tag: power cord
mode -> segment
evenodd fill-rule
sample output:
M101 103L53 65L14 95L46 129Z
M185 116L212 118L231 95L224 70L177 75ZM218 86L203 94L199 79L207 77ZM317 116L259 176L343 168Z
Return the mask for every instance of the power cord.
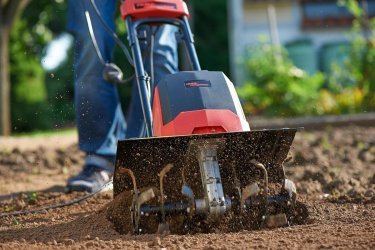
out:
M90 36L97 55L101 63L104 67L103 74L103 78L107 81L111 83L119 84L123 84L131 82L135 76L134 74L130 77L126 79L121 79L123 78L123 74L121 70L118 66L113 63L105 62L99 48L95 35L92 24L90 15L86 7L85 15ZM94 1L94 0L90 1L90 2L98 18L102 24L105 28L106 32L110 34L118 45L123 51L130 65L134 67L134 63L127 48L124 44L118 37L116 33L108 26L102 17Z
M110 34L118 45L123 51L130 65L132 65L134 68L134 63L132 58L128 49L125 45L119 38L116 33L112 30L104 20L100 13L94 0L90 0L90 2L92 6L100 21L105 28L108 33L109 34Z
M51 209L60 208L73 205L81 202L97 194L108 187L113 184L113 179L105 184L97 190L91 193L85 195L80 198L66 202L42 207L34 209L28 210L20 211L5 213L0 213L0 218L7 217L11 217L25 215L39 213L43 213Z

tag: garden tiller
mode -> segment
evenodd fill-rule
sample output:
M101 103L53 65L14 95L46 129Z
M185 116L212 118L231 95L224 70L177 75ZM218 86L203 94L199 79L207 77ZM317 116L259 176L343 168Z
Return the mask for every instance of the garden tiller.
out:
M175 232L202 227L211 228L229 221L237 221L235 227L244 228L287 225L293 217L293 211L296 199L296 191L294 183L286 178L283 167L283 162L286 158L297 129L283 129L251 131L232 83L223 72L201 70L188 21L189 15L186 5L182 0L125 0L121 6L121 14L126 23L143 113L146 134L143 138L127 139L118 142L114 180L114 199L123 202L118 205L121 209L108 215L119 231L127 231L123 227L130 224L133 233ZM176 25L179 29L177 35L186 48L192 70L167 75L153 87L142 63L139 28L143 25L159 26L165 24ZM127 199L121 200L122 195Z

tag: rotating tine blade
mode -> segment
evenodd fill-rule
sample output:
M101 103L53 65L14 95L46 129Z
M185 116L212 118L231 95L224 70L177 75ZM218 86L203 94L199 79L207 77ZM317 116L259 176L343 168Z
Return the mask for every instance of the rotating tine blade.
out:
M144 191L138 195L138 192L136 180L135 176L132 170L125 168L121 168L119 171L120 174L126 174L131 177L133 185L133 191L137 198L137 203L139 206L149 201L155 197L155 192L154 188L150 188Z
M245 206L245 202L249 197L257 195L260 191L260 189L257 183L253 183L248 185L242 190L241 199L241 204L240 202L241 207L241 211L242 213Z
M149 201L155 197L155 192L153 188L150 188L146 190L141 193L138 197L138 203L141 205Z
M133 232L135 233L139 233L140 231L139 225L140 221L141 213L141 205L149 201L155 197L155 192L153 188L150 188L146 190L139 194L137 186L137 184L135 176L132 170L125 168L120 168L118 173L120 174L124 174L130 176L132 181L133 187L133 201L131 217L132 222L133 226Z
M160 171L159 175L160 179L160 194L161 212L161 222L159 225L158 229L158 233L160 234L164 233L169 232L169 226L166 222L165 217L164 198L164 178L169 171L173 168L173 164L168 164Z
M133 190L136 195L138 192L136 180L135 176L132 170L131 170L127 168L119 168L118 173L120 174L124 174L130 176L132 181L133 186Z

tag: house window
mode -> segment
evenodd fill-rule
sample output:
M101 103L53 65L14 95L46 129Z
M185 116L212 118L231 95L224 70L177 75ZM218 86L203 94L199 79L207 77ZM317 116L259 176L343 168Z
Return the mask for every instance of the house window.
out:
M353 20L353 17L347 9L346 7L340 6L337 5L337 0L300 0L303 15L302 22L302 27L305 28L333 27L343 27L350 26ZM369 17L375 17L375 0L359 0L361 6L367 8L367 13Z

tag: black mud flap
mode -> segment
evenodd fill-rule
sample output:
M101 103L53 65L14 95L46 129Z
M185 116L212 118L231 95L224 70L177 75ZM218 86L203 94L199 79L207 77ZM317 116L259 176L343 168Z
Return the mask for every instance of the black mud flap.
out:
M124 191L133 190L133 182L129 175L124 174L123 168L130 169L134 174L138 189L146 187L159 187L159 172L168 164L173 164L173 168L168 173L164 181L164 192L168 200L176 201L183 199L181 189L184 184L190 185L196 198L203 196L203 190L198 160L198 156L196 144L213 143L217 145L217 154L224 191L225 195L231 195L236 187L242 188L249 184L264 179L263 173L257 168L252 165L251 161L255 160L261 163L266 167L270 184L275 183L282 184L285 178L285 174L282 164L288 154L297 129L276 129L274 130L257 130L245 132L207 134L167 137L160 137L124 140L118 142L114 180L114 196Z

